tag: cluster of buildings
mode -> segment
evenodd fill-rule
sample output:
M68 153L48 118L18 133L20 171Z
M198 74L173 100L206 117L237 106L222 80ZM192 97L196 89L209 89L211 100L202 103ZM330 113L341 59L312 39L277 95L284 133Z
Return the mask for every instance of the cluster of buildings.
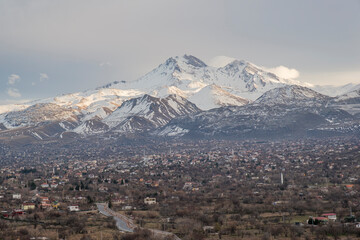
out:
M360 164L357 159L360 155L360 146L350 139L337 140L339 139L313 140L309 139L290 142L286 141L262 142L237 142L219 141L189 142L158 144L152 149L145 145L145 153L136 146L114 146L89 148L80 152L76 149L65 149L61 152L45 154L44 150L39 149L36 155L34 151L23 152L6 150L0 158L1 163L0 176L2 183L0 189L0 201L6 203L2 208L20 209L24 211L65 209L72 212L91 209L96 201L101 202L110 201L124 210L137 209L160 208L171 203L183 201L189 196L196 196L214 200L221 199L230 199L236 191L243 191L241 200L245 203L254 201L265 203L267 197L271 196L269 207L275 208L291 204L293 199L301 201L313 200L322 202L330 201L331 191L340 191L352 200L351 205L360 204L359 195L359 178ZM314 222L338 220L335 213L312 218ZM273 194L278 191L278 195Z

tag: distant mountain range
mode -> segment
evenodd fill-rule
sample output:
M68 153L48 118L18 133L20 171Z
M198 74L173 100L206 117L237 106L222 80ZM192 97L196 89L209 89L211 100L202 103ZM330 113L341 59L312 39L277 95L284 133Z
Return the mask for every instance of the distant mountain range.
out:
M318 86L289 79L283 79L249 62L236 60L220 68L209 66L199 59L190 55L170 58L149 73L134 81L113 82L96 89L39 100L20 105L13 104L0 106L0 141L42 141L91 136L122 135L146 135L154 137L242 138L255 138L321 136L351 134L359 134L360 118L360 85L345 85L340 87L328 86Z

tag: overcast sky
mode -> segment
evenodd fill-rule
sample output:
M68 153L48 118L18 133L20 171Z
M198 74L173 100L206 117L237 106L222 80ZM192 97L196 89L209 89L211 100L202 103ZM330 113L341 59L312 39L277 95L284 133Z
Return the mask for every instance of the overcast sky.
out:
M333 84L360 83L360 0L303 0L299 1L291 0L176 0L97 0L0 0L0 104L46 97L93 88L117 80L133 80L150 71L171 56L191 54L209 63L214 56L226 56L247 60L261 66L272 68L282 65L297 70L301 75L296 79L316 84Z

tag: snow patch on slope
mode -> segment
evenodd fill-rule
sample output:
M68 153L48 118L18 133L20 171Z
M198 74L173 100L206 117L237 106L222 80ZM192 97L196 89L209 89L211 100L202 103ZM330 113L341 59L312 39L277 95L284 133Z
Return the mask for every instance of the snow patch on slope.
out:
M0 105L0 114L1 114L13 111L20 111L25 109L31 105L25 104L10 104L8 105Z
M188 129L184 129L178 126L166 126L166 127L157 133L157 135L162 136L168 136L172 137L177 136L182 136L189 132L189 130Z
M104 119L103 122L108 125L111 129L116 128L116 130L121 132L128 131L133 131L146 128L145 129L162 126L166 124L175 117L198 112L200 111L194 104L179 96L175 95L170 95L165 98L157 98L147 95L142 96L144 97L129 100L124 102L120 107L109 116Z
M220 87L214 84L205 87L201 89L201 90L190 97L189 100L190 101L196 104L199 108L203 110L207 110L221 106L242 106L247 104L250 102L247 100L232 94L224 90Z

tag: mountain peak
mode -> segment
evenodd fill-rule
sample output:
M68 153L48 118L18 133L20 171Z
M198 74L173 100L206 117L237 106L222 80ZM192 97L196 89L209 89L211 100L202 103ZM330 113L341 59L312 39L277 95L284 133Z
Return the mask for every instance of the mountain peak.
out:
M288 85L283 87L272 89L266 92L260 97L254 103L271 104L297 104L301 103L305 101L310 101L314 100L318 101L327 100L329 97L321 94L317 92L306 87L295 85Z
M143 96L139 98L141 102L142 101L154 101L156 98L148 94L144 94ZM133 99L129 100L130 101ZM134 99L136 99L135 97Z
M121 81L115 81L104 85L96 88L96 90L104 89L107 88L111 88L115 86L115 85L124 84L127 82L123 80Z
M223 68L231 68L239 66L241 66L249 64L248 62L243 60L238 60L236 59L232 61L225 65Z
M204 62L197 58L191 55L186 55L186 54L181 57L186 61L186 63L193 66L194 67L202 68L203 67L207 67L207 66Z
M187 69L192 68L204 68L208 66L203 62L203 61L198 58L195 57L195 56L184 54L186 55L181 56L177 56L168 58L165 62L164 65L167 68L173 71L179 71L177 72L187 71Z
M186 115L199 112L200 110L196 105L179 96L171 95L165 98L157 98L146 94L142 97L136 98L125 101L120 107L103 121L111 128L116 128L115 131L122 132L128 132L137 131L141 129L144 130L165 125L172 119L179 116Z

